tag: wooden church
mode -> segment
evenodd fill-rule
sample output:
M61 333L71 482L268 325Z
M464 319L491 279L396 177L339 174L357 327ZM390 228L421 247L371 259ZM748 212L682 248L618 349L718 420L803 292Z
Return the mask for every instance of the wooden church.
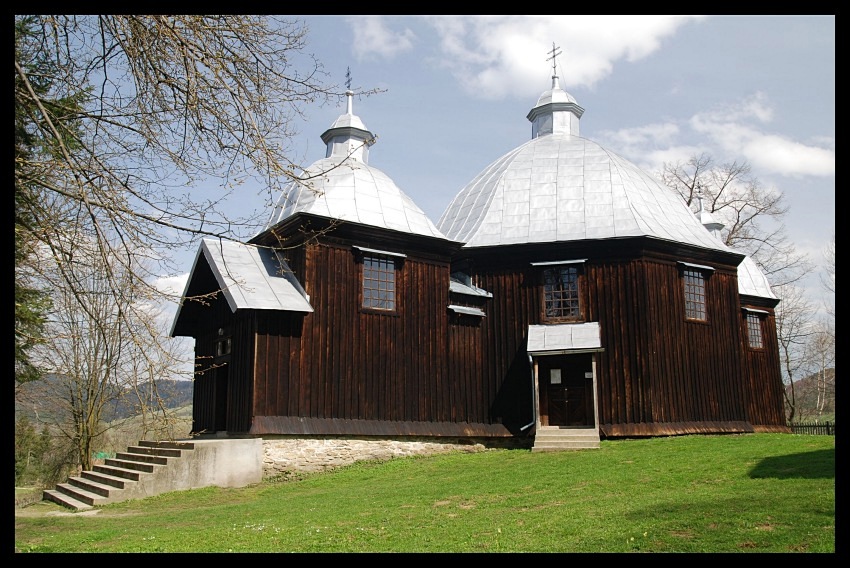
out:
M194 385L193 434L224 436L413 437L533 441L550 430L580 429L604 438L707 433L787 432L774 312L778 300L752 260L724 245L717 235L719 227L704 211L692 212L679 195L622 157L578 134L583 110L552 76L552 88L544 92L528 114L532 139L500 157L459 191L435 225L391 179L367 160L374 136L352 109L352 93L348 92L347 109L322 136L328 151L283 191L266 228L248 243L204 239L200 244L171 334L194 338L198 372Z

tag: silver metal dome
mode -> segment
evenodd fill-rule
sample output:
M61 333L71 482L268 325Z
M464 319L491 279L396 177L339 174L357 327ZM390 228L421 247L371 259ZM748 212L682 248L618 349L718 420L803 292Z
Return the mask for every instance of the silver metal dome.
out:
M441 238L446 238L427 216L384 172L368 164L368 150L375 140L375 136L366 127L360 118L352 113L352 92L347 91L347 112L339 117L329 129L321 135L327 146L326 157L315 162L304 171L300 181L293 181L285 186L264 230L298 213L305 213L409 233Z
M627 160L585 138L564 134L551 134L531 140L492 163L456 196L437 223L437 227L450 239L466 243L465 248L508 244L537 243L643 236L690 244L709 249L729 250L703 227L679 195Z
M543 94L527 117L532 123L532 140L509 152L491 164L458 193L436 225L449 239L464 242L466 248L513 244L554 242L645 236L694 245L699 247L729 251L728 247L708 233L678 194L632 163L594 142L578 136L578 122L583 111L572 98L557 87L557 77L553 77L553 88Z

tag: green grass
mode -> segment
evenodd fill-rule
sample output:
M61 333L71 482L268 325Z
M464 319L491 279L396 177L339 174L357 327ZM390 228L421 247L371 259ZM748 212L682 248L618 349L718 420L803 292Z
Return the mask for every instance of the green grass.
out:
M331 472L304 475L299 481L270 481L240 489L209 488L178 492L100 507L97 514L54 515L64 509L46 502L24 508L15 520L15 546L21 552L618 552L835 552L835 437L776 434L697 436L602 442L601 449L575 452L533 453L527 450L497 450L357 464Z

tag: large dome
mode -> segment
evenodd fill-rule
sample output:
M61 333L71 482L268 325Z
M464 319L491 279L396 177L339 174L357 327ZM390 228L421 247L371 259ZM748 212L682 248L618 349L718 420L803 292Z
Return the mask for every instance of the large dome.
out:
M368 150L375 137L357 116L352 114L351 92L348 92L348 108L321 137L327 145L326 157L315 162L307 168L301 176L301 181L292 181L285 186L266 226L266 230L298 213L305 213L403 232L440 238L445 238L423 211L382 171L368 164Z
M596 143L578 135L578 123L583 111L572 98L558 87L557 78L553 76L553 88L544 93L528 116L532 123L532 140L509 152L491 164L458 193L436 225L450 239L464 243L466 248L529 243L540 243L645 236L712 249L728 251L727 247L705 229L680 196L634 164Z

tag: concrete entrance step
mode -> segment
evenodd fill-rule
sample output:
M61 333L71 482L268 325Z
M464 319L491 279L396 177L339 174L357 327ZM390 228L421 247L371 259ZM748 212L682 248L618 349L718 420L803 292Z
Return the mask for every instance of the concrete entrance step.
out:
M536 430L534 445L532 449L533 452L549 451L560 451L586 449L598 449L600 446L600 440L598 432L595 428L571 428L543 427Z

